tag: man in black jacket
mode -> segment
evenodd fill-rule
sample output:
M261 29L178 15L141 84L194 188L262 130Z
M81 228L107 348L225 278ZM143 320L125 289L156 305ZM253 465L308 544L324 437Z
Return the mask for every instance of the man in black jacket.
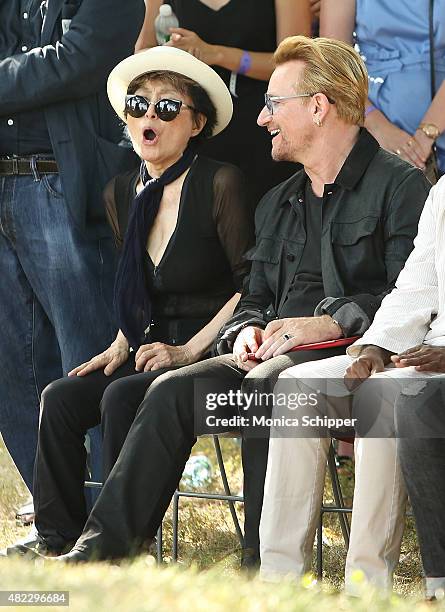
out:
M243 426L243 456L245 511L245 537L244 566L259 562L259 526L268 450L268 427L250 427L249 416L269 413L273 405L252 405L262 391L271 392L281 371L297 363L343 354L343 348L289 352L292 346L364 333L385 294L390 290L411 249L418 219L430 187L422 172L380 148L374 138L362 128L367 92L367 74L361 59L348 45L335 41L297 37L284 40L275 54L277 66L270 80L266 103L258 121L271 132L273 158L301 162L305 168L264 196L256 213L256 245L249 254L253 266L235 313L220 333L218 344L220 356L161 375L146 394L117 461L72 552L62 558L68 561L121 557L129 554L155 533L178 483L197 434L204 431L216 433L225 427L219 416L229 417ZM62 538L81 530L74 517L72 526L48 525L48 537L53 527ZM238 407L239 391L247 393L247 402ZM246 421L237 421L238 408ZM42 423L46 418L44 400Z
M2 265L0 324L2 330L0 344L0 431L7 447L28 488L32 490L33 468L37 439L40 392L49 383L107 346L115 333L111 312L115 254L103 211L102 190L109 179L135 162L130 149L120 146L122 129L107 99L105 88L107 76L116 63L131 53L144 17L144 0L6 0L0 4L0 254Z

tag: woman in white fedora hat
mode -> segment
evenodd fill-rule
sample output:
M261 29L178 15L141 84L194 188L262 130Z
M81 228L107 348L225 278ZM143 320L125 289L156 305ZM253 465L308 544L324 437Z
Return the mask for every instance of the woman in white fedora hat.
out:
M43 393L39 441L36 459L34 499L38 537L33 546L42 553L57 554L66 551L81 534L87 517L83 491L85 468L84 433L101 421L104 441L104 478L111 471L146 392L156 378L170 369L194 363L207 356L218 331L233 312L248 267L242 255L251 245L253 226L251 206L246 200L243 177L235 167L199 156L199 139L209 138L224 129L230 120L232 109L230 94L220 77L208 66L184 51L166 47L157 47L127 58L111 72L108 83L109 98L118 115L126 122L134 149L141 159L141 171L128 176L123 189L110 186L107 207L118 239L122 244L120 262L116 280L115 304L119 329L116 339L109 348L73 370L69 377L53 382ZM22 543L7 549L7 553L28 553L30 547Z

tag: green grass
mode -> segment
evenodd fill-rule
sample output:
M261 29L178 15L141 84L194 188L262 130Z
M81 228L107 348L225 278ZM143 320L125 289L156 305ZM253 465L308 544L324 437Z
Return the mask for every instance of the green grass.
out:
M395 595L383 600L379 594L365 588L361 599L349 599L338 590L342 588L345 551L337 518L329 514L325 519L324 544L325 576L323 587L314 586L309 578L300 586L286 580L278 584L263 583L258 578L250 579L238 572L240 550L226 503L181 500L180 513L179 564L171 564L171 512L164 521L164 548L165 568L157 568L152 557L141 557L134 562L118 566L101 563L78 567L59 567L52 564L36 565L20 560L0 562L0 590L12 589L69 590L71 610L160 610L262 611L337 610L429 610L422 602L421 568L414 528L409 519L403 543L402 560L396 572ZM19 528L14 521L14 510L26 497L27 493L14 468L4 447L0 441L0 547L10 544L27 532L27 528ZM238 445L230 439L222 439L222 444L230 483L234 493L241 492L242 480ZM193 452L203 452L216 464L210 440L201 439ZM346 475L341 476L343 490L351 502L353 480ZM219 475L216 469L210 490L221 490ZM331 499L332 493L328 484L325 491L326 502ZM242 506L238 512L242 519Z

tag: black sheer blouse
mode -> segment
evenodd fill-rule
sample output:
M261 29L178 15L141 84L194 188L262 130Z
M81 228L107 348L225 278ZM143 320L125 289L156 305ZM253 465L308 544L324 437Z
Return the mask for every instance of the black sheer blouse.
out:
M153 320L147 342L160 341L172 344L182 344L208 323L234 293L241 290L243 280L249 269L249 265L242 255L252 246L254 238L253 209L247 198L244 177L236 167L198 156L193 163L182 187L177 223L160 263L156 267L146 252L147 289L150 293L153 306ZM105 199L107 214L118 244L122 244L127 225L129 208L134 198L139 172L135 171L116 176L105 188Z

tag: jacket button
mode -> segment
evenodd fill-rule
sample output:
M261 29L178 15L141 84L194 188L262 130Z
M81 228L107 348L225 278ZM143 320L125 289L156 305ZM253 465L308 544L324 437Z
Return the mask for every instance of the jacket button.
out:
M289 254L287 255L287 259L289 262L293 262L295 260L295 256L293 254Z

